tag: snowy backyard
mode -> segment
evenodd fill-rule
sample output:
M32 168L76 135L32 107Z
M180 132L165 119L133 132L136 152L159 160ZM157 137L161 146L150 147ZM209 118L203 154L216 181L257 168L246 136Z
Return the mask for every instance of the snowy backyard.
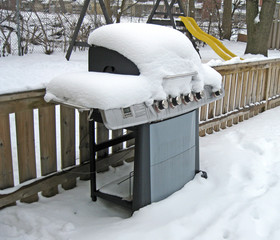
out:
M223 131L204 137L200 139L200 147L201 169L207 171L209 178L205 179L198 175L181 190L164 200L146 207L135 213L132 217L123 209L100 199L96 202L90 201L89 182L78 181L78 187L68 191L60 190L60 194L49 199L41 197L39 202L28 205L20 203L16 206L0 210L0 239L90 239L170 239L174 240L183 239L215 240L220 239L232 239L277 240L280 236L280 216L279 212L280 180L280 150L279 146L280 136L279 120L280 107L263 113L251 119ZM120 168L110 171L121 171L123 167Z
M182 189L166 199L143 208L133 214L113 204L100 199L96 202L91 202L89 181L78 181L78 188L66 191L60 188L60 194L50 198L40 197L39 202L30 204L17 203L17 206L10 207L0 210L0 239L36 240L40 239L53 240L79 239L83 240L92 239L138 239L159 240L166 239L177 240L181 239L188 240L217 240L222 239L243 240L280 240L280 201L280 150L279 146L280 138L280 107L277 107L225 130L200 138L200 168L208 173L208 179L201 178L199 174ZM44 88L49 81L56 76L66 72L87 71L87 52L74 52L68 63L63 54L56 53L52 55L32 54L22 57L12 56L0 58L0 94ZM230 50L247 61L267 59L261 56L243 55L247 43L222 41ZM214 65L220 65L225 63L213 52L209 46L200 47L202 62ZM113 168L97 177L102 179L112 172L121 172L132 164L126 163L122 167ZM268 58L280 58L279 50L269 50ZM237 63L240 59L234 59L226 63Z

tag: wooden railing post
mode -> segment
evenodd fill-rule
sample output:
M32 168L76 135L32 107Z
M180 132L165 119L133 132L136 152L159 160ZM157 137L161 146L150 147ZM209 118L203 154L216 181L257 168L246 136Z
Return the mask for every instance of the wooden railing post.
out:
M214 117L214 112L215 102L211 102L213 103L208 104L208 119L213 119ZM215 128L211 127L207 129L206 132L208 134L212 134L214 129Z
M57 171L56 145L56 138L55 115L55 105L50 105L52 106L41 108L39 110L39 126L40 144L41 166L41 173L43 177L49 174ZM56 195L58 192L58 187L56 186L42 191L42 195L46 197L50 197Z
M113 140L115 138L123 135L123 129L119 129L117 130L113 130L112 132L112 136ZM112 148L112 152L113 154L121 150L122 148L123 150L123 143L119 143L121 144L114 145ZM123 161L118 162L117 164L111 165L114 167L121 165L123 165Z
M234 109L236 109L236 110L240 109L241 95L242 89L241 91L242 83L242 72L238 72L237 75L236 81L237 81L236 87L235 102ZM233 124L238 124L239 120L239 117L237 117L233 119Z
M130 147L134 145L135 145L135 139L131 139L130 141L129 139L126 143L126 147ZM127 130L127 134L131 132L130 130Z
M109 131L105 126L103 123L97 123L97 127L96 134L97 134L96 141L97 144L101 143L105 141L109 140ZM97 161L101 158L108 156L109 151L108 149L104 149L97 152ZM100 171L104 171L108 170L108 167L105 168L100 170Z
M74 109L63 106L60 107L61 114L60 112L61 122L61 157L62 165L61 163L62 168L66 168L72 166L74 166L76 161L75 156L75 111ZM76 179L71 179L62 184L62 187L66 190L73 188L76 186Z
M257 79L256 90L256 100L254 100L258 103L260 103L261 99L262 85L262 75L263 71L264 70L260 69L256 71L258 72L257 77L256 81ZM261 109L258 108L254 113L256 115L258 115L261 110Z
M9 119L9 115L7 114L0 114L0 190L14 186L13 171L12 160L11 149L10 128Z
M215 111L215 117L220 117L222 112L222 99L218 99L220 100L217 100L215 104L216 104ZM220 123L217 123L214 127L214 131L220 131ZM224 82L225 80L223 76L222 83L224 86Z
M88 116L89 112L88 111L84 111L79 113L79 117L80 141L79 147L80 155L80 163L82 164L90 160L89 138L89 125ZM84 180L89 180L90 178L90 174L85 174L79 179Z
M16 122L17 142L19 173L19 182L22 183L28 180L36 178L36 172L35 151L34 138L33 115L33 108L28 110L22 111L16 113ZM33 202L38 201L38 193L27 197L23 196L21 200L22 202L29 203Z
M248 72L246 71L244 72L242 72L243 77L242 78L242 88L241 95L240 104L240 108L244 108L245 106L245 102L247 89L248 81ZM242 122L244 119L244 115L241 115L239 118L239 122Z
M223 99L222 112L224 114L226 114L228 111L228 102L230 86L230 75L228 74L226 75L225 76L225 80L224 85L225 95ZM225 129L226 127L226 122L222 122L221 125L221 129Z
M271 68L267 68L265 76L265 111L269 109L269 102L268 102L270 90L271 74Z
M207 113L207 105L205 105L201 107L200 110L200 117L199 115L200 119L200 122L202 122L206 121ZM201 137L206 135L206 130L203 130L199 132L199 136Z
M280 95L280 64L278 64L277 67L276 79L277 81L276 94L279 95Z
M280 95L280 63L278 63L277 66L278 72L276 78L278 81L277 94ZM280 23L279 24L280 26Z

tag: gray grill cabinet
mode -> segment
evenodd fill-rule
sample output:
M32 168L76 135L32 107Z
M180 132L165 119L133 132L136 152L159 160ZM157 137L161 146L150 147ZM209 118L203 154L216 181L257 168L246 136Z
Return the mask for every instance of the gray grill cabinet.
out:
M159 201L169 196L180 189L188 182L194 178L195 174L199 172L199 107L215 100L222 98L224 94L223 89L218 92L213 93L211 86L205 86L203 92L195 93L191 93L190 99L180 96L186 103L180 105L180 101L172 103L174 99L169 100L168 106L163 102L159 102L155 103L151 106L147 106L143 103L124 108L103 110L93 109L91 116L92 120L104 123L107 128L112 129L119 129L126 128L133 132L126 135L97 145L94 140L94 126L93 121L89 122L90 126L91 182L91 197L94 202L99 197L109 200L129 208L134 211L151 203ZM126 141L135 137L135 149L132 200L125 200L120 197L104 193L96 188L96 168L95 155L98 150ZM103 47L91 46L89 50L89 71L102 72L110 72L113 74L119 74L140 75L139 71L136 65L118 52ZM191 101L193 95L196 101Z
M134 211L148 204L162 200L181 188L194 177L199 170L199 156L198 121L198 111L194 110L186 114L160 122L150 124L146 124L138 126L136 131L135 154L134 177L134 181L133 202L132 207Z

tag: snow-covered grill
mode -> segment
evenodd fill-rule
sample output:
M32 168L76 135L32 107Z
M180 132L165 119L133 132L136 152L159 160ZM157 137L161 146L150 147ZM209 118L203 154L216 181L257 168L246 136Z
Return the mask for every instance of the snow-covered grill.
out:
M169 96L166 98L154 101L154 103L149 105L145 102L121 108L116 108L104 110L100 110L103 121L107 128L113 130L130 127L142 124L160 121L181 115L191 111L197 109L201 106L216 100L222 95L222 90L220 89L214 92L212 91L212 87L205 85L203 90L196 92L192 91L185 93L181 93L176 96ZM89 49L89 71L98 72L103 72L117 74L134 75L138 76L140 74L139 70L135 64L121 54L113 50L106 48L92 45ZM189 89L191 89L192 81L197 75L197 71L192 71L190 72L171 75L167 75L163 77L163 88L168 88L174 81L178 80L184 84L190 85Z
M80 108L91 110L91 119L103 122L107 128L112 130L125 128L131 130L132 134L122 137L120 141L109 140L105 147L127 140L131 136L135 137L135 151L133 179L133 201L124 200L121 196L113 196L96 189L95 161L91 161L91 194L93 201L98 196L121 204L136 210L150 203L161 200L183 187L186 183L192 179L199 170L199 137L198 133L199 113L198 108L223 97L224 92L221 86L221 76L211 68L202 64L196 52L187 38L178 31L164 27L147 24L115 24L99 28L90 35L89 42L91 46L89 50L88 73L82 73L67 75L53 80L47 88L46 100L52 100ZM90 124L91 144L92 148L91 159L95 158L96 151L100 150L95 143L94 136L93 124ZM66 81L70 81L73 86L68 88ZM58 90L61 86L63 93Z

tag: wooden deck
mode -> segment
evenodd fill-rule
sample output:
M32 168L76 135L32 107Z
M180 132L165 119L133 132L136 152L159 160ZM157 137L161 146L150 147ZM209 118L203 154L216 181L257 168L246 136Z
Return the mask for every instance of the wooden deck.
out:
M39 192L46 197L51 197L58 193L58 185L61 184L64 189L74 188L78 177L85 180L89 179L89 144L87 112L80 113L74 109L44 102L45 89L34 91L4 95L0 95L0 190L7 189L0 196L0 208L13 204L18 200L29 203L37 201ZM280 59L246 63L240 63L215 67L216 70L222 74L225 91L225 98L209 104L200 108L200 137L228 127L248 119L266 110L280 105ZM133 147L128 149L126 148L133 145L133 139L123 144L119 144L109 149L99 151L97 156L98 170L104 170L111 165L117 165L124 159L133 159L134 153ZM100 143L108 140L110 136L114 138L123 134L124 130L109 131L101 123L96 123L96 142ZM15 183L14 176L18 176L19 183ZM40 137L35 140L36 134ZM15 132L11 134L13 128Z

